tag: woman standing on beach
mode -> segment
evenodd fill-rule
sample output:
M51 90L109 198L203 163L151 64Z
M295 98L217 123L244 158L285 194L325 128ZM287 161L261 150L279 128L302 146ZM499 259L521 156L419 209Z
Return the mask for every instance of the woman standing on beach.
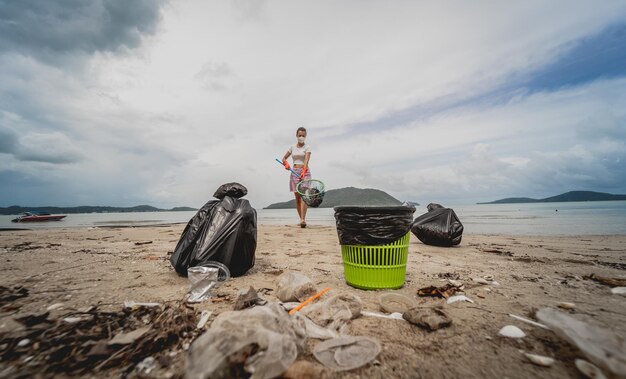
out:
M297 183L303 180L311 178L310 172L308 166L311 154L311 150L309 145L305 143L307 132L304 127L299 127L296 133L297 143L289 147L283 158L282 162L286 169L291 169L287 160L291 155L293 162L293 168L296 173L299 174L299 178L292 174L290 176L290 184L289 182L290 191L294 193L296 201L296 207L300 220L300 226L305 229L306 225L306 220L307 206L296 189Z

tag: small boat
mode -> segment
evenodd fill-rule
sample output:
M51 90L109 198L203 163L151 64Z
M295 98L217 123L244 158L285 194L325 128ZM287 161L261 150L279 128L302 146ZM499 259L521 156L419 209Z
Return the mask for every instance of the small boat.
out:
M43 212L29 211L24 213L18 217L12 220L12 222L34 222L53 221L57 221L61 220L67 216L65 215L53 215L49 213Z

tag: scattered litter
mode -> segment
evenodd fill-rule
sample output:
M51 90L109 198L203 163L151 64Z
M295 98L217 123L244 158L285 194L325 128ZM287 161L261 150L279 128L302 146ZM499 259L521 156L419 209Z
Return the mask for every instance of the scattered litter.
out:
M440 297L447 298L451 296L456 292L462 290L462 286L458 287L449 283L445 285L438 287L434 286L430 286L422 288L417 291L418 296L425 297L425 296L434 297Z
M125 309L135 309L143 307L151 308L154 307L162 307L162 303L147 303L137 302L130 300L128 300L123 303ZM88 311L85 312L89 312L89 309Z
M317 345L313 352L315 358L325 366L337 371L342 371L351 370L363 366L376 358L381 351L381 347L377 340L367 337L344 336L322 342Z
M140 241L133 243L138 246L141 245L151 244L154 242L152 241Z
M404 320L403 315L402 313L396 312L389 314L384 314L375 312L367 311L363 311L360 313L364 316L375 317L385 318L389 319Z
M529 361L536 365L545 367L549 367L553 365L555 361L553 358L548 357L534 354L526 353L525 352L525 356L529 359Z
M444 273L440 273L436 274L436 277L443 279L446 279L459 280L461 276L460 275L459 273L455 272L446 272Z
M447 304L452 304L456 302L461 301L467 302L474 303L474 301L464 295L454 295L456 296L449 297L447 300Z
M515 319L544 329L551 330L546 325L527 319L513 314L509 314L509 316Z
M109 345L126 345L134 343L138 339L140 338L150 330L150 326L146 326L132 331L127 333L122 332L116 335L113 339L108 342Z
M295 308L301 304L300 302L288 302L282 303L284 302L279 302L279 303L285 310L289 311Z
M626 287L615 287L611 289L611 293L614 294L622 295L626 295Z
M62 308L65 305L62 303L56 303L51 305L46 308L47 311L50 311Z
M522 338L526 336L526 334L519 328L513 325L507 325L500 329L498 333L499 335L510 338Z
M86 319L83 317L66 317L62 319L65 322L71 324L77 323Z
M192 303L200 302L212 297L211 291L216 288L224 282L230 279L230 272L227 266L219 262L209 261L199 266L193 267L189 267L187 271L189 282L189 288L187 302Z
M326 288L311 297L310 297L289 311L289 314L292 315L296 312L300 310L304 307L312 302L317 299L321 297L324 293L328 292L331 288Z
M420 327L430 331L433 331L450 326L452 321L447 315L446 313L439 309L425 308L412 308L403 313L403 318L409 322Z
M412 298L408 296L398 293L390 293L381 294L378 299L381 311L388 313L402 313L416 306L417 302Z
M587 276L583 276L583 278L589 280L593 280L602 284L607 285L613 287L626 287L626 278L614 277L608 277L592 274Z
M494 276L492 275L486 275L482 277L484 278L482 279L484 279L488 281L492 281L494 280Z
M148 376L156 367L157 369L157 362L154 357L150 356L148 357L147 357L138 364L135 369L139 374L143 376Z
M606 377L602 371L598 367L591 363L585 360L581 359L575 359L575 365L580 372L586 377L590 379L606 379Z
M314 295L318 292L317 289L311 280L306 276L300 273L291 271L281 274L277 279L278 282L276 295L280 301L285 302L296 301L301 302Z
M30 344L30 339L21 339L17 344L18 347L24 347Z
M558 307L564 309L568 310L572 310L576 307L574 303L568 302L561 302L557 304Z
M235 303L233 310L240 310L258 305L263 305L267 303L267 301L259 297L255 289L251 285L246 292L241 292L238 297Z
M197 325L197 329L203 329L212 314L212 312L211 311L203 310L201 313L200 318Z
M565 313L549 308L543 308L538 311L536 316L542 322L548 326L558 335L580 349L586 358L598 366L610 372L617 377L626 377L626 339L616 333L612 330L606 329L580 321L572 317Z
M315 324L331 330L342 335L348 321L360 316L362 308L362 302L360 298L351 294L340 294L312 305L313 306L303 308L301 313L311 319Z
M472 280L478 284L489 285L490 283L489 281L483 278L473 278Z
M95 306L85 312L70 313L51 321L46 318L48 313L22 315L18 318L25 328L9 331L3 334L0 346L0 360L2 364L11 366L24 377L35 377L43 373L52 377L118 377L133 370L138 363L151 356L158 360L167 356L173 351L181 351L181 347L197 336L195 311L186 307L182 302L167 302L163 307L155 308L142 307L135 310L121 309L114 311L99 311ZM28 345L16 348L18 343L26 338L31 341ZM80 317L80 321L69 323L64 319ZM145 332L141 328L148 328Z
M279 376L290 367L304 348L306 336L302 321L289 316L278 303L271 302L264 306L259 306L239 311L229 311L221 313L215 320L208 331L203 334L191 345L187 361L186 378L238 377L243 376L243 371L251 375L250 379L264 379Z

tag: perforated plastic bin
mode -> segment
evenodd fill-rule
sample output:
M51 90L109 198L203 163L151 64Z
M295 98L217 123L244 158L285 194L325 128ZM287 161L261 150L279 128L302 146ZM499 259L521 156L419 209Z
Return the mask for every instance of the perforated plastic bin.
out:
M408 255L408 248L410 237L410 232L399 239L389 244L372 246L364 245L341 245L342 256L344 267L344 273L347 284L357 288L369 290L376 289L394 289L401 288L405 281L406 267Z

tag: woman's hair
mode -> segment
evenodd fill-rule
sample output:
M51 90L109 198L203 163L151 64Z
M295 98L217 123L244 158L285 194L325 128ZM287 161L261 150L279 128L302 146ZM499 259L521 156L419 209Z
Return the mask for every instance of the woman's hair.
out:
M296 132L296 136L298 133L298 132L302 131L306 133L307 133L307 132L306 128L302 127L299 127Z

